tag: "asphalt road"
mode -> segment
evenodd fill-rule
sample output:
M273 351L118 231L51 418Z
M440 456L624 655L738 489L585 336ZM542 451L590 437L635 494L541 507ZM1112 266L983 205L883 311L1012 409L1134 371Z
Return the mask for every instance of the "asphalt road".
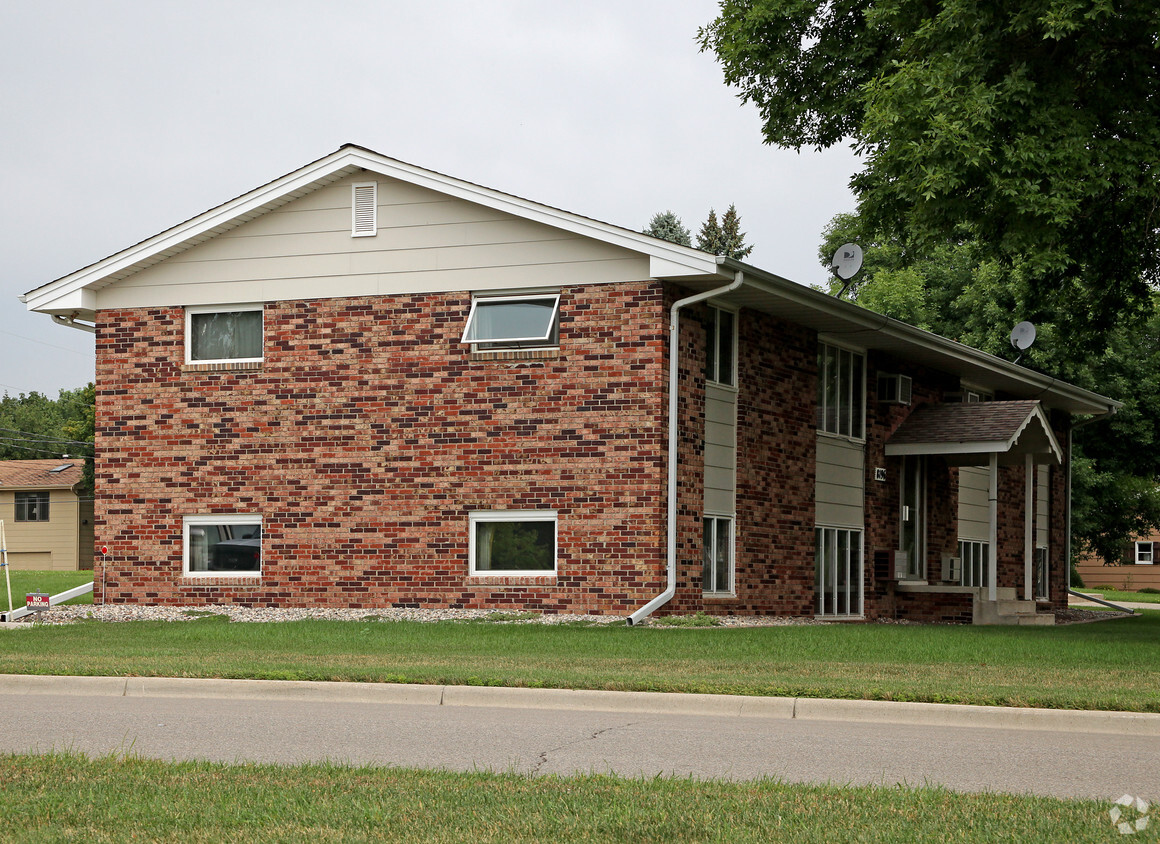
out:
M59 693L0 680L0 752L81 751L91 755L124 752L152 758L291 763L315 760L470 771L480 769L537 774L613 772L629 776L670 775L733 779L776 777L795 782L854 784L940 784L958 791L999 791L1114 800L1126 793L1152 800L1160 797L1160 734L1151 727L1143 734L970 726L788 717L791 709L744 718L716 706L679 705L674 712L649 711L648 705L613 712L595 699L578 708L540 707L535 696L497 706L465 689L457 705L447 705L427 686L425 702L397 702L324 695L258 697L217 692L220 686L183 686L197 692L88 693L83 685Z

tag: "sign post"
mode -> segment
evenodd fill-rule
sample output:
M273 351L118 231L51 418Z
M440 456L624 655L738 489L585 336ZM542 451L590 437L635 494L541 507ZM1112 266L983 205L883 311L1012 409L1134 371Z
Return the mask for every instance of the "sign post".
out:
M3 520L0 520L0 566L4 571L7 591L9 609L9 616L13 612L11 589L6 542L6 538Z

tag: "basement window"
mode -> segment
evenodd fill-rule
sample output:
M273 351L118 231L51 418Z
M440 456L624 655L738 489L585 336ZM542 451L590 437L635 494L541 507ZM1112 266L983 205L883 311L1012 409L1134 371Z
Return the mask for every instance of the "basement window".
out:
M187 364L204 363L244 363L261 361L263 350L263 307L259 304L250 305L186 307L185 343Z
M557 542L557 513L553 511L477 511L469 514L470 575L497 576L555 575L556 570Z
M554 347L559 345L559 293L524 296L478 296L473 299L462 341L473 345L475 350Z
M260 516L211 514L207 515L185 516L183 522L184 575L193 577L206 576L255 576L261 574L261 551L262 521Z

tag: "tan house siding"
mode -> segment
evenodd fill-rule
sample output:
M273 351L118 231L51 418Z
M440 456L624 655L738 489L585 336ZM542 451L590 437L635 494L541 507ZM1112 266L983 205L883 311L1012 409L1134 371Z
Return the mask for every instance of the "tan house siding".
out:
M92 567L91 539L87 546L87 561L82 560L78 547L78 532L82 519L87 518L89 535L92 536L92 502L81 503L75 493L68 489L49 489L49 520L42 522L15 521L16 490L0 490L0 520L4 521L10 567L15 570L74 570ZM87 516L82 515L87 507Z

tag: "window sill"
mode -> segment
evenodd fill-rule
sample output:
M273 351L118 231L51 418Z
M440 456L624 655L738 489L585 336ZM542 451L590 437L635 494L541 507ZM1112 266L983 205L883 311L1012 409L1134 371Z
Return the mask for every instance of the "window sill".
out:
M468 575L467 583L472 584L501 585L555 585L558 576L554 573L518 574L497 574L473 573Z
M730 592L703 592L701 597L705 600L736 600L737 596L736 593Z
M469 361L512 361L535 360L556 360L561 358L560 348L547 348L545 349L518 349L475 351L469 352Z
M816 431L818 438L825 438L862 445L865 445L866 439L864 436L858 437L825 431L818 429Z
M209 372L232 371L252 371L261 370L263 366L263 361L252 361L236 362L225 361L210 363L186 363L183 367L183 372Z

